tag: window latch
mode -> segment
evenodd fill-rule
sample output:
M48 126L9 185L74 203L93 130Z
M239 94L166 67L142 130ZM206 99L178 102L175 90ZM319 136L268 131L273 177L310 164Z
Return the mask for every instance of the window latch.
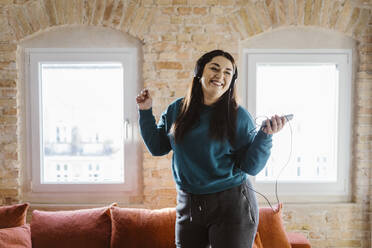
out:
M128 131L130 123L130 122L128 118L126 120L125 118L124 124L125 140L128 140L129 136L129 129Z

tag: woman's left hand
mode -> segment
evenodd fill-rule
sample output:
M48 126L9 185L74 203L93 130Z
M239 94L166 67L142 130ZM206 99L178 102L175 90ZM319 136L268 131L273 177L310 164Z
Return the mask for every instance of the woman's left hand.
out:
M266 123L266 127L264 128L263 129L264 132L268 134L273 134L279 132L284 126L286 122L286 121L285 117L280 117L277 115L273 116L272 115L271 120L272 124L270 124L270 119L267 119L265 123Z

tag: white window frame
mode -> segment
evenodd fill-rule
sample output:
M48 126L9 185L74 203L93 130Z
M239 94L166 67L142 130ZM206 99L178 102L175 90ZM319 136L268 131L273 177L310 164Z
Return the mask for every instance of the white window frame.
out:
M278 181L278 193L281 199L288 202L301 202L305 201L326 202L337 202L350 201L351 167L351 154L352 146L351 142L352 132L352 122L351 118L352 114L352 49L243 49L243 77L244 83L242 88L244 103L250 113L255 117L256 113L256 63L270 63L291 62L306 63L311 62L318 63L336 63L340 73L339 77L338 120L337 165L337 181L333 183L307 182L302 183L286 181ZM265 194L271 200L275 200L275 182L256 182L255 177L251 177L255 188L261 193ZM313 120L316 120L316 115Z
M30 194L32 199L52 199L52 203L58 195L71 196L76 193L75 199L79 199L78 193L87 193L82 195L87 199L93 195L98 196L103 196L127 193L131 195L136 195L139 187L139 169L141 161L138 142L137 125L137 108L135 105L135 98L138 85L138 65L137 60L138 52L136 48L25 48L25 69L26 135L27 139L26 150L26 183L31 192L25 192ZM123 125L125 137L124 144L124 183L87 184L81 183L77 184L41 183L41 172L40 168L41 160L41 142L42 134L41 125L42 118L41 113L40 82L38 77L39 65L40 62L49 62L94 63L98 62L111 63L115 63L119 62L123 65L124 93L124 121ZM102 202L103 198L88 202Z

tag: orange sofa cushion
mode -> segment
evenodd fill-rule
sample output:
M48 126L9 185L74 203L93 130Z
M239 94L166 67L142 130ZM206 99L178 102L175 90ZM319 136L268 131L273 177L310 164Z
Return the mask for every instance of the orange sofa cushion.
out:
M25 224L26 223L26 219L27 211L29 207L29 203L25 203L21 204L17 204L8 206L1 206L0 209L0 228L8 228L21 226Z
M259 233L257 231L255 238L253 246L253 248L263 248L263 247L260 237Z
M311 248L311 246L309 242L302 233L296 233L290 232L288 233L287 233L289 241L290 241L291 245L292 248Z
M0 247L23 248L30 248L32 247L31 242L31 237L30 226L28 225L23 225L18 227L6 228L0 229Z
M146 247L157 248L175 248L175 230L176 212L174 208L169 208L154 210L111 207L112 215L112 227L111 248L117 248L121 247L130 248Z
M59 211L55 212L49 211L42 211L34 210L32 215L31 228L32 248L79 248L83 247L96 248L106 248L110 247L111 229L111 216L109 207L82 210L66 211Z
M263 247L274 247L287 248L291 248L291 244L290 244L282 221L281 214L282 204L280 204L274 207L275 212L270 207L259 208L259 220L258 231Z

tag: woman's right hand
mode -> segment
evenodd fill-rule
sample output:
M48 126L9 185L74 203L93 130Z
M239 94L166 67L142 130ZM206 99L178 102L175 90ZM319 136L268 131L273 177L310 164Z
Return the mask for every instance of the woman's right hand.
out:
M152 99L148 90L146 89L144 89L140 92L141 93L137 95L136 99L137 105L140 110L147 110L151 108L152 106Z

